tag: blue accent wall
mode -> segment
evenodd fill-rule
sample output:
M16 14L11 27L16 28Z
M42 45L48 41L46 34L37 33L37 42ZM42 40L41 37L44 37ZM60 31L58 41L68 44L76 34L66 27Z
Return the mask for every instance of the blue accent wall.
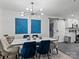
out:
M37 20L33 19L31 21L31 33L41 33L41 20Z
M18 34L27 34L28 32L28 19L16 18L15 19L15 33Z

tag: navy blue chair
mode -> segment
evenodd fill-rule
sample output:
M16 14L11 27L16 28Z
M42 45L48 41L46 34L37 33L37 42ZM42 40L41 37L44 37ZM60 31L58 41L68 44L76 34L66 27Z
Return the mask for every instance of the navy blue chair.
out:
M38 37L38 35L32 35L33 38L35 36Z
M37 52L39 55L39 59L40 59L40 56L44 54L47 54L48 58L49 59L49 55L50 47L50 40L43 40L45 41L41 41L39 45L39 48L37 48Z
M22 59L30 58L34 58L36 51L36 42L25 42L23 45L23 47L21 51L21 55L20 53Z
M29 35L28 35L24 35L23 38L27 38L29 41L30 37Z
M34 39L38 38L38 35L32 35L33 40Z

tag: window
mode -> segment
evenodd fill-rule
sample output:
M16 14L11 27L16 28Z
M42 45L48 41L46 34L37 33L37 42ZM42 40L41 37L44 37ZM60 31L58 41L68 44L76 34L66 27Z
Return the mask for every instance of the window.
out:
M37 20L33 19L31 21L31 33L41 33L41 20Z
M24 34L28 33L28 20L27 19L17 18L15 20L15 33L18 34Z

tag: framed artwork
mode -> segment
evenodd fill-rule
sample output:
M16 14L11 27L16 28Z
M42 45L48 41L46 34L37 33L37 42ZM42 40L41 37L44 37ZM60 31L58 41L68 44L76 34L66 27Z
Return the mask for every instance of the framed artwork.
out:
M27 34L28 32L28 19L16 18L15 19L15 34Z
M31 33L41 33L41 20L39 20L31 19Z

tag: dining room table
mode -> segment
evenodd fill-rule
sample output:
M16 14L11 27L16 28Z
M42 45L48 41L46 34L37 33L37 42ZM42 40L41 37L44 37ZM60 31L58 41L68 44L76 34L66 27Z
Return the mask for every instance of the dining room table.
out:
M14 39L12 43L9 45L14 46L23 45L24 42L31 42L36 41L34 42L39 42L43 40L45 40L56 41L58 39L50 38L43 38L41 39L37 38L36 40L32 39L28 40L25 38L21 39Z
M32 42L36 41L34 42L38 43L42 41L46 40L50 40L50 42L58 41L59 40L52 38L48 38L47 37L40 39L38 38L34 40L35 39L31 38L30 40L25 39L27 38L23 38L19 39L21 38L17 39L14 39L10 45L9 47L18 47L19 48L18 53L19 55L21 52L22 47L25 42ZM39 46L37 43L36 47L40 47ZM52 44L51 42L50 44Z

